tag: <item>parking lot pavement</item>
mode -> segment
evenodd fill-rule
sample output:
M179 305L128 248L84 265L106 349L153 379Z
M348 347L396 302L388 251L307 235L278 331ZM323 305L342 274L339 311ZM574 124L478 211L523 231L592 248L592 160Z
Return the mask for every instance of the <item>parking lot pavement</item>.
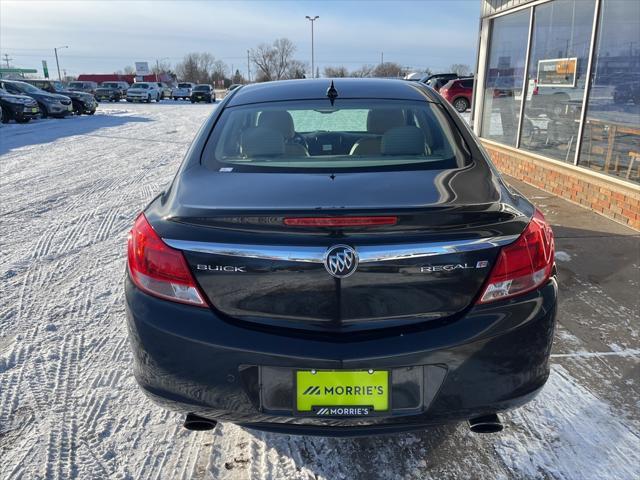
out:
M546 193L508 178L543 210L556 230L560 287L559 322L553 354L551 376L543 392L525 408L503 415L506 429L500 434L481 436L471 434L465 425L442 426L417 433L355 439L329 439L266 434L222 423L211 433L191 433L181 429L179 416L155 408L138 390L130 372L131 355L126 340L122 286L126 234L136 213L170 181L196 130L214 106L164 102L159 105L102 104L95 116L0 127L0 226L2 246L0 254L0 478L93 479L205 478L336 479L440 479L444 478L497 479L640 479L639 338L640 236L635 232Z

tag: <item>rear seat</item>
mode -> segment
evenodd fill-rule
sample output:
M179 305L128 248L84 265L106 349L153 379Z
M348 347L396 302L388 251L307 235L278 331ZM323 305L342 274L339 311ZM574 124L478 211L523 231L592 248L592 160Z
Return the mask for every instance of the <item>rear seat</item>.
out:
M406 125L403 111L400 109L390 109L373 109L368 112L367 121L367 132L378 135L375 137L364 137L356 141L350 151L350 155L381 155L381 146L382 136L388 131L396 127L400 127Z

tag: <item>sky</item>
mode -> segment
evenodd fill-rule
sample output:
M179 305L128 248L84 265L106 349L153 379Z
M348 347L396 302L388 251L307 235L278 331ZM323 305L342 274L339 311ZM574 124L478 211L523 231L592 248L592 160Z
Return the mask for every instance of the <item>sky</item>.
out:
M436 0L394 1L372 0L348 1L329 0L321 1L190 1L82 0L72 1L0 0L0 56L4 67L6 53L13 67L42 69L41 60L47 60L50 72L55 72L54 47L69 46L59 51L60 68L69 75L84 73L111 73L141 60L154 64L157 58L174 65L190 52L208 52L244 74L247 69L247 50L282 37L291 39L297 47L295 58L311 64L311 26L305 15L321 17L314 23L315 66L343 65L351 69L379 63L384 53L384 61L393 61L418 72L428 66L432 71L446 71L452 63L462 63L474 66L479 24L480 0Z

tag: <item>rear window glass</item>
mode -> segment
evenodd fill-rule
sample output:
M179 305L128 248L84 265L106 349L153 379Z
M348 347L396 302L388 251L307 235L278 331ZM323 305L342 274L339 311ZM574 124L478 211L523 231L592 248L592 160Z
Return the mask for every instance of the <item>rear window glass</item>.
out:
M333 106L326 100L297 102L278 102L231 107L223 111L205 148L202 159L203 163L211 169L227 171L262 171L266 170L305 171L366 170L447 169L463 167L468 161L468 149L447 113L438 105L426 102L379 101L363 100L337 100Z
M177 87L182 88L191 88L191 85L187 83L181 83L177 85L179 86Z
M193 88L194 91L208 91L210 90L210 86L206 85L199 85Z

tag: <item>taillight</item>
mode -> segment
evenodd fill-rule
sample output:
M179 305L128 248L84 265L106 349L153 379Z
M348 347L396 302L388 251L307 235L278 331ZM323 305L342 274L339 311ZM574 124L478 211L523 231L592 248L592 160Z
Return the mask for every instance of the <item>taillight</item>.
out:
M346 227L396 225L397 221L397 216L369 216L351 217L345 216L343 217L292 217L284 219L284 224L288 226L319 227Z
M140 214L128 236L128 265L131 278L134 284L142 290L152 295L169 300L203 307L207 306L197 286L184 257L181 252L166 245L153 229L144 215Z
M536 209L535 214L525 230L514 243L502 248L478 303L487 303L523 294L535 289L547 281L552 272L554 261L554 242L553 233L540 211Z

